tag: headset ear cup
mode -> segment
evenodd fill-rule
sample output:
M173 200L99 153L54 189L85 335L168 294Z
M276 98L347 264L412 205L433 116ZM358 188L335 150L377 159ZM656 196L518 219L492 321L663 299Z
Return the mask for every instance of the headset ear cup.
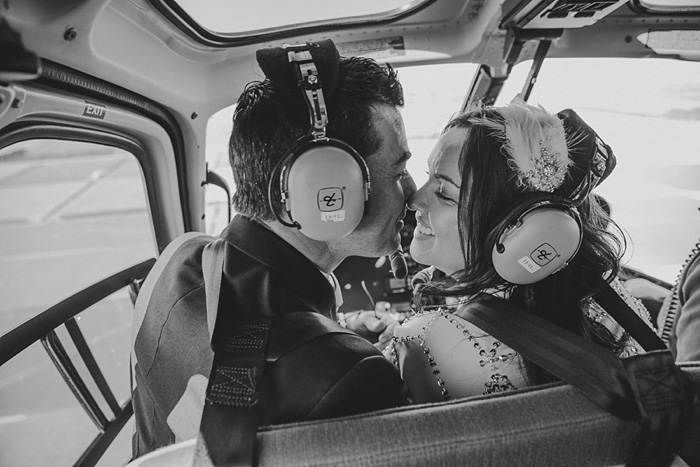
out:
M578 251L582 240L582 233L578 213L566 203L540 200L534 203L526 203L516 206L490 235L494 238L492 248L492 259L495 270L504 280L517 285L533 284L542 280L566 266Z
M355 229L361 220L364 212L364 206L369 194L369 174L364 160L348 145L338 140L329 139L325 141L310 141L298 147L296 153L280 171L281 187L284 194L285 208L291 220L298 225L302 233L312 239L322 241L336 240L347 235Z

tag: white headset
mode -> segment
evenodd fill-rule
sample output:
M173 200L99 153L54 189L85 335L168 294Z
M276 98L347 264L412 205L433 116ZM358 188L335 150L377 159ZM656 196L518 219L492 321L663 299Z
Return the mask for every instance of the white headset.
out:
M310 113L311 125L309 133L298 140L292 149L282 158L273 171L268 188L270 205L279 222L289 227L298 228L305 235L315 240L326 241L342 238L354 230L360 222L371 191L369 171L363 158L348 144L340 140L327 137L328 116L320 78L309 49L312 43L298 46L285 46L290 64L294 68ZM278 184L281 195L280 201L289 220L282 219L272 198L274 184Z

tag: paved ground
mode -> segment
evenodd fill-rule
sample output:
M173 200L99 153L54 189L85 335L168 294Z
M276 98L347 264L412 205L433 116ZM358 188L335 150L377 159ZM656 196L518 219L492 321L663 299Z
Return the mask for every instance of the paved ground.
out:
M137 167L124 155L86 155L81 157L9 162L0 165L0 270L0 334L5 332L65 297L119 270L154 256L155 252ZM0 369L0 466L72 465L98 431L78 404L40 344L36 343ZM132 308L127 293L120 292L91 308L79 318L78 323L119 400L124 401L129 395L128 351ZM122 448L113 459L121 459L129 452L127 435L121 442ZM59 335L70 350L69 340L64 329L59 327Z

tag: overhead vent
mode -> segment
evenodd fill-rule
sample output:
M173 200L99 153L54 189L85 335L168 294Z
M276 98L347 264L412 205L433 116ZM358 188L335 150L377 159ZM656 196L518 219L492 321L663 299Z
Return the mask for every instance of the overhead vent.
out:
M506 29L516 28L523 29L538 29L579 28L592 25L627 2L628 0L589 1L573 0L506 0L502 8L504 13L501 28Z

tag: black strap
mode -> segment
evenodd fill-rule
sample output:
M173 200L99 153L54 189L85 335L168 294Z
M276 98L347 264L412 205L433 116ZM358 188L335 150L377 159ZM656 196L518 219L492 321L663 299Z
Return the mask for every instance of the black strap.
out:
M462 308L455 313L512 348L526 358L575 387L601 408L619 417L640 422L642 428L627 466L669 466L673 459L673 454L681 442L682 434L697 398L685 376L675 364L669 350L659 350L620 360L610 352L572 333L499 299L485 297Z
M197 459L204 461L209 460L213 466L250 466L255 464L255 441L260 418L259 402L262 378L265 362L265 353L271 320L260 318L258 322L237 323L227 326L225 332L218 333L214 345L215 353L206 393L206 398L200 425L200 433L197 445L198 454L195 458L195 465L199 465ZM218 335L227 336L220 339Z
M202 266L205 290L208 325L212 339L211 343L214 355L208 383L193 465L222 467L249 466L255 464L255 441L260 418L259 399L271 319L262 317L240 323L232 313L219 316L219 301L224 259L225 241L220 238L205 246L202 255Z
M595 294L593 298L619 324L647 351L658 350L666 350L667 347L661 338L644 322L614 290L608 283L604 283L600 291Z
M326 317L314 312L295 312L278 316L273 319L262 316L247 318L242 322L232 313L218 314L224 255L225 240L218 239L206 246L202 254L202 266L204 279L208 322L214 355L193 463L194 467L238 467L256 465L256 436L261 417L260 398L262 379L266 362L273 362L300 345L325 334L352 333Z
M197 444L194 466L245 466L256 465L256 434L260 419L259 395L262 383L262 377L266 362L273 362L300 345L326 334L355 334L320 314L313 312L295 312L277 316L272 320L261 318L256 322L249 321L229 326L221 333L218 327L224 325L217 320L216 338L226 336L223 346L215 342L215 352Z
M627 380L627 375L620 359L610 352L595 344L540 318L525 312L505 301L495 298L476 301L458 310L455 314L468 321L515 350L526 359L536 364L570 384L578 388L597 405L621 418L631 420L639 419L640 412L634 401L633 389Z

